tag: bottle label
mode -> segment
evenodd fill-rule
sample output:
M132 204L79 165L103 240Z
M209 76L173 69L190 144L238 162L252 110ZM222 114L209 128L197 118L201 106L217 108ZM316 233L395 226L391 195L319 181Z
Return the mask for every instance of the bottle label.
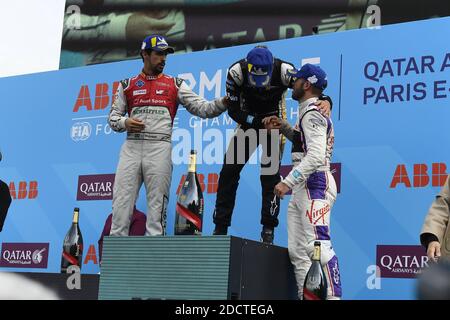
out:
M304 300L321 300L317 295L312 292L311 292L306 288L304 288L303 291L303 296Z
M67 253L68 252L63 252L63 258L67 260L71 265L78 265L78 259L73 256Z
M184 217L184 218L192 223L197 229L198 230L202 230L202 221L196 214L192 212L188 209L181 205L182 204L177 203L176 205L176 209L177 213Z

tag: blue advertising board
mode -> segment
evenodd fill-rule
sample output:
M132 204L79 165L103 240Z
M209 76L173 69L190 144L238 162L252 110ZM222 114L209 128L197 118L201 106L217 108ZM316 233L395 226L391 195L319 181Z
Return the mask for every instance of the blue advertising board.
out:
M420 231L426 212L447 176L446 165L450 155L450 137L446 120L450 118L450 46L446 40L450 24L450 17L424 21L265 43L276 56L299 67L305 62L318 63L327 72L329 85L325 92L333 99L332 119L335 127L335 147L332 161L336 165L340 191L331 214L331 229L333 245L340 261L344 299L415 299L416 275L426 263L425 252L418 247ZM143 61L134 60L0 79L0 91L3 120L0 129L0 148L4 157L0 165L0 178L10 186L13 201L0 240L8 248L15 243L30 244L43 244L47 263L42 263L42 255L27 262L28 271L59 272L63 239L71 223L73 208L80 207L80 226L84 240L83 273L99 273L97 243L105 221L111 210L111 187L125 134L114 133L106 122L117 81L139 74ZM193 147L199 154L198 172L204 185L205 207L203 235L211 235L213 230L212 215L215 203L218 177L226 148L235 125L226 112L215 119L202 120L180 107L174 122L173 143L174 166L168 210L168 234L173 235L176 192L183 174L187 171L188 153ZM234 62L244 57L254 44L220 49L169 56L164 73L184 78L195 92L209 99L225 95L226 69ZM251 162L242 171L230 234L259 241L261 194L259 163ZM275 233L275 245L287 246L286 216L288 196L281 203L280 224ZM298 116L297 102L291 99L289 90L287 98L287 118L293 124ZM145 192L142 187L136 208L146 212ZM13 263L1 263L3 271L24 271L24 266L15 268ZM290 145L288 141L281 165L290 166ZM13 261L10 252L5 255L2 250L2 259Z

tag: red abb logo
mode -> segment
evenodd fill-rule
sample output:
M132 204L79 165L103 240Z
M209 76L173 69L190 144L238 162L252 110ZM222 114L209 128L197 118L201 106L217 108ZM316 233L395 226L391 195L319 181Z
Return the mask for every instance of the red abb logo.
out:
M203 174L197 174L200 185L202 192L204 192L207 185L207 192L209 194L213 193L217 193L219 175L216 173L209 173L207 177L207 184L206 186L205 183L205 175ZM178 186L176 194L178 194L186 178L186 175L183 175L180 180L179 186Z
M18 185L18 189L16 189L16 185L14 182L10 182L9 186L11 198L16 200L19 199L19 200L26 199L33 199L37 198L38 194L38 182L36 181L31 181L27 183L26 181L20 181Z
M87 111L96 110L100 110L105 109L108 105L110 101L110 97L116 92L119 84L119 82L114 82L112 88L112 92L110 96L109 91L109 87L107 83L102 83L96 84L95 89L94 108L92 107L92 103L90 91L88 85L81 86L78 96L73 109L73 112L78 112L81 107L85 107Z
M431 182L432 187L438 187L443 186L445 182L448 175L446 172L447 167L445 163L431 163L431 175L429 174L430 168L425 164L413 164L413 182L412 187L424 187L428 186ZM401 164L397 166L389 188L396 188L398 184L402 184L409 189L411 186L411 182L410 177L407 171L405 164Z

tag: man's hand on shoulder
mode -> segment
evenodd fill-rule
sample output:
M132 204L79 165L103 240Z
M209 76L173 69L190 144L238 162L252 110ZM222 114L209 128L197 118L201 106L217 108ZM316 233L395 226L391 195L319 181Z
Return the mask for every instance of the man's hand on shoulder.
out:
M321 114L327 117L330 117L331 113L331 105L329 101L325 100L317 100L315 103L315 104L318 108Z

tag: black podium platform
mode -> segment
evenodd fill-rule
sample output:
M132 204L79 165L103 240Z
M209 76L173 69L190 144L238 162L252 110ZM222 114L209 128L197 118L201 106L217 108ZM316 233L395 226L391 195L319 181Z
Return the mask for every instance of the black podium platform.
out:
M235 300L296 299L296 285L293 270L289 260L287 249L231 236L162 236L158 237L105 237L99 291L99 299L196 299Z
M99 278L99 274L81 274L80 285L80 289L69 289L67 286L67 280L70 275L58 273L42 273L20 272L19 275L39 283L52 290L56 293L61 300L98 300Z

